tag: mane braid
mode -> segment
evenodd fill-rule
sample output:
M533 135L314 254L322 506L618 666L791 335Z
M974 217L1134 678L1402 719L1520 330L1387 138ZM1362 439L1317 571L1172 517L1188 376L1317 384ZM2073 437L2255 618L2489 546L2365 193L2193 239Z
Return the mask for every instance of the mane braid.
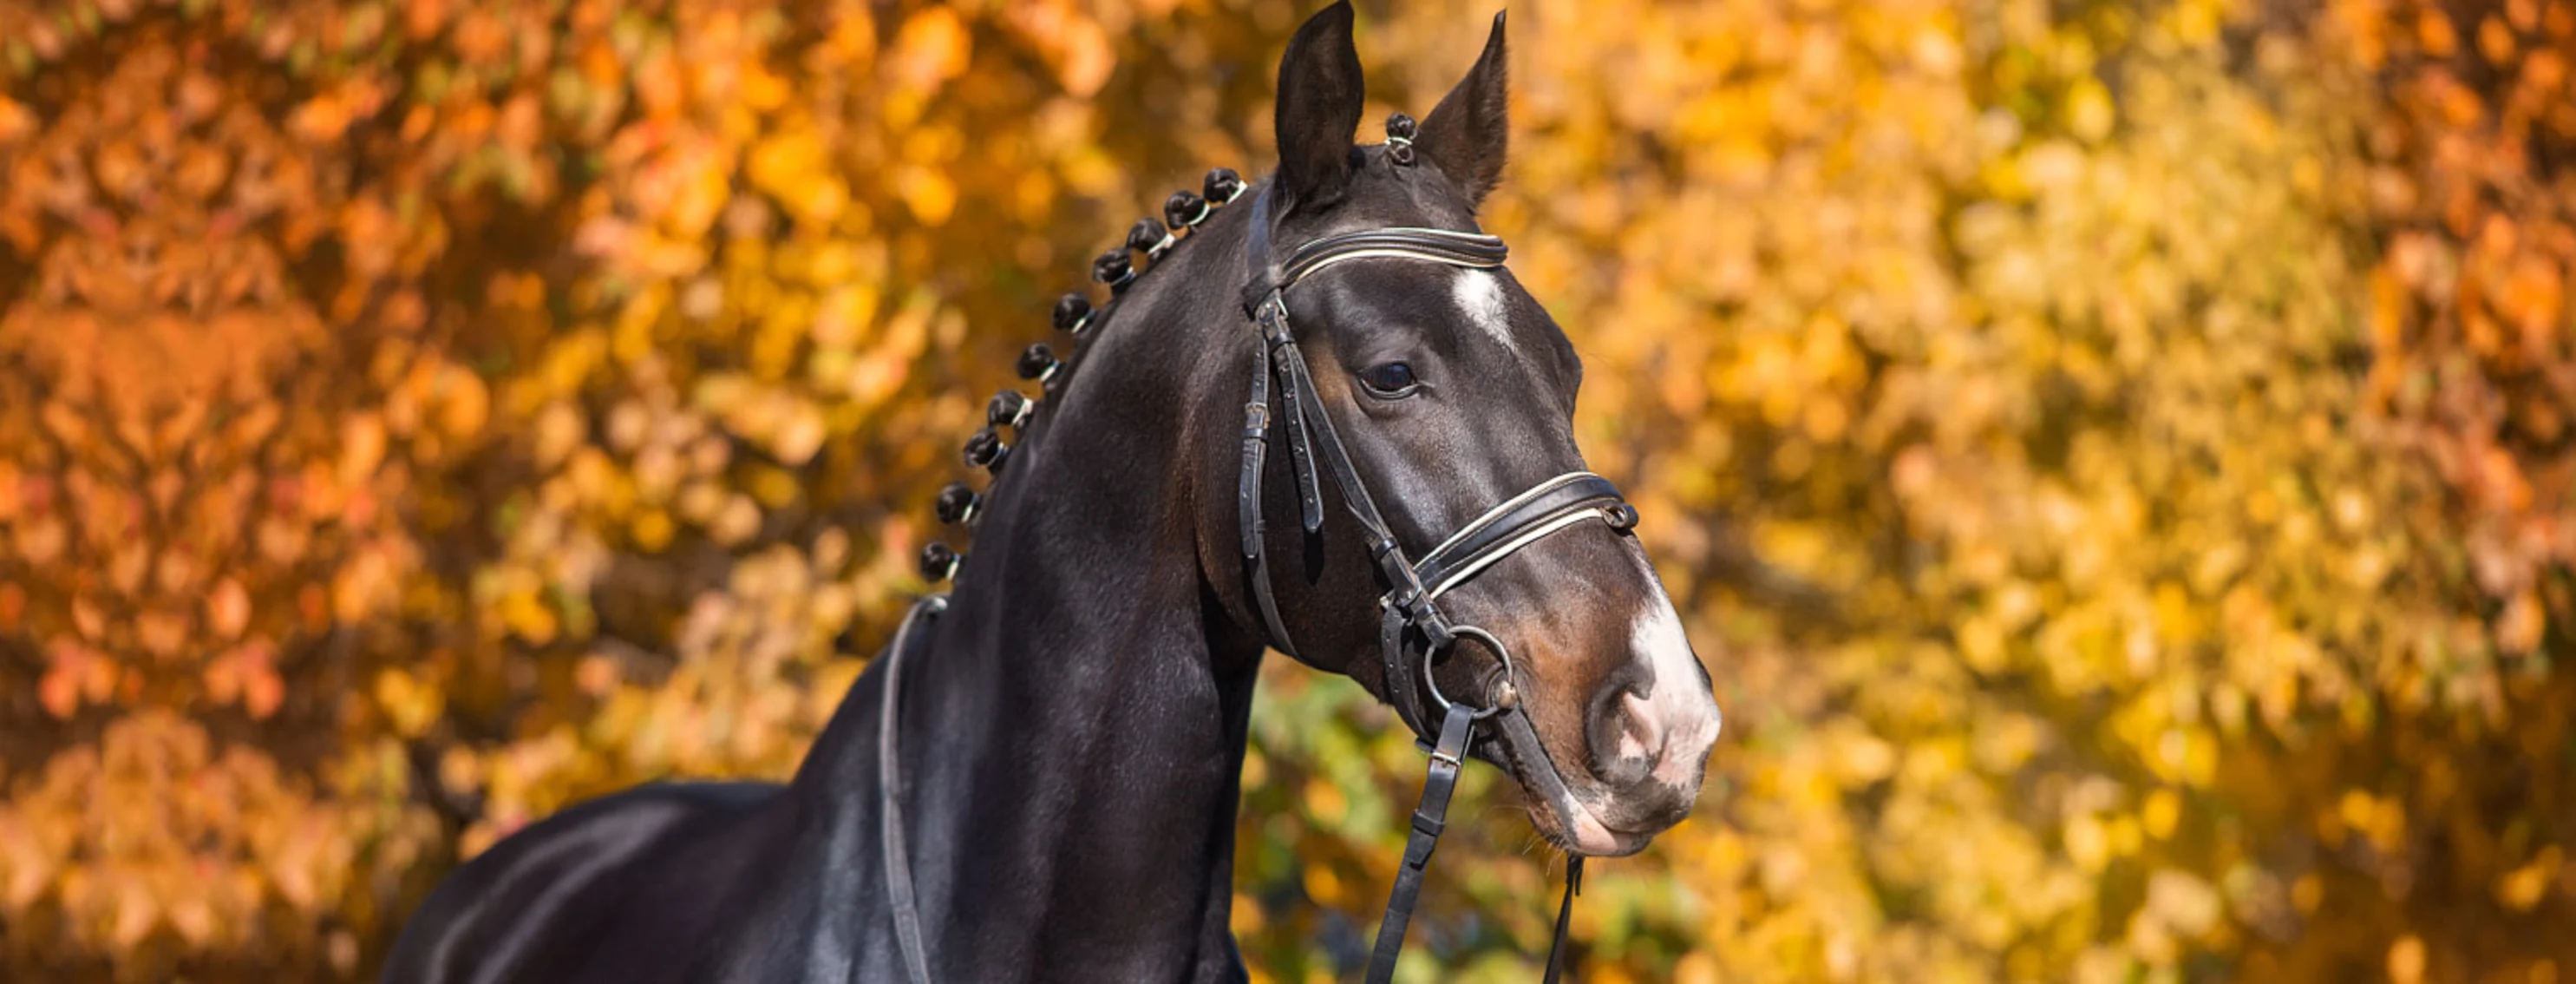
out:
M1240 197L1249 187L1236 171L1220 167L1207 172L1199 194L1178 190L1165 201L1163 220L1146 217L1133 224L1125 240L1093 260L1092 278L1111 287L1109 297L1097 307L1089 307L1089 291L1070 292L1057 304L1056 327L1072 336L1072 349L1059 359L1044 342L1025 349L1016 366L1022 379L1040 382L1040 393L1032 398L1014 386L997 392L987 409L987 426L964 442L964 463L987 470L992 480L980 495L963 481L953 481L938 493L934 512L948 525L971 529L1017 446L1002 442L1003 427L1024 445L1037 431L1038 418L1051 400L1066 390L1090 347L1085 341L1105 330L1119 303L1143 276L1169 262L1173 251L1200 235L1197 231L1219 210ZM925 545L919 558L919 573L932 584L959 576L966 556L940 540ZM1148 263L1141 271L1133 266L1133 253L1144 253ZM1077 299L1083 312L1066 324Z

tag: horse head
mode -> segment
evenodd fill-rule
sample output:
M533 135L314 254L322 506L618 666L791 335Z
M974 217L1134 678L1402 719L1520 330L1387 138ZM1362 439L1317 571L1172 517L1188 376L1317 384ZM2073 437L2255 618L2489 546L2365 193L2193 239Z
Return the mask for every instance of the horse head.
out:
M1500 241L1477 235L1476 210L1502 177L1508 141L1505 19L1498 15L1479 61L1421 122L1390 118L1386 144L1353 144L1365 96L1346 3L1315 15L1292 39L1280 70L1275 118L1280 167L1241 215L1246 275L1236 352L1271 334L1270 364L1299 360L1273 382L1283 405L1251 412L1264 445L1290 445L1263 458L1257 522L1245 511L1203 510L1201 554L1233 616L1309 666L1351 676L1430 737L1452 701L1502 712L1477 733L1476 753L1509 769L1527 791L1536 828L1563 849L1590 856L1631 854L1690 811L1721 723L1710 682L1647 555L1629 529L1636 517L1604 482L1587 474L1572 422L1584 367L1559 325L1501 263ZM1224 377L1202 413L1223 417L1244 399L1239 382ZM1439 607L1436 619L1397 619L1415 587ZM1301 421L1295 374L1306 377L1320 420ZM1258 557L1253 578L1229 577L1239 545ZM1233 454L1233 432L1211 427L1217 460ZM1264 323L1262 305L1276 299L1279 325ZM1259 527L1259 544L1241 542L1246 525Z

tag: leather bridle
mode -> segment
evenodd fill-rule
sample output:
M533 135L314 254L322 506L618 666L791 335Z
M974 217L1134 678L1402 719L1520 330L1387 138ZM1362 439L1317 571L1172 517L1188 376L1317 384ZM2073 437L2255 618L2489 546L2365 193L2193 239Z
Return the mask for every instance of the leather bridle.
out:
M1378 509L1336 430L1294 336L1285 292L1322 269L1347 261L1389 259L1423 261L1470 269L1499 269L1509 253L1498 237L1436 228L1390 227L1337 234L1310 241L1283 257L1273 256L1270 195L1256 195L1246 253L1249 276L1241 301L1258 334L1246 412L1237 510L1243 561L1270 644L1294 656L1294 644L1279 613L1266 558L1263 482L1274 422L1286 446L1304 533L1319 536L1324 522L1321 476L1328 474L1368 541L1368 553L1388 588L1380 598L1385 696L1408 726L1428 740L1428 776L1368 967L1368 984L1389 982L1475 728L1489 726L1536 781L1553 788L1531 789L1533 796L1564 797L1566 792L1522 705L1509 650L1491 631L1446 617L1439 598L1514 552L1593 518L1622 533L1634 527L1638 515L1608 480L1581 470L1545 480L1485 512L1415 559L1407 554ZM945 611L945 597L931 595L908 613L889 649L879 726L880 819L890 901L906 977L915 984L930 982L904 833L896 709L902 655L916 623ZM1480 707L1443 695L1432 675L1439 658L1464 638L1492 651L1499 665ZM1559 981L1573 898L1580 892L1583 855L1569 855L1567 885L1555 924L1545 981Z
M1286 446L1304 533L1319 536L1324 521L1319 470L1330 477L1367 540L1368 552L1388 590L1380 598L1384 695L1415 734L1431 739L1428 777L1373 952L1367 982L1389 981L1475 725L1485 721L1513 751L1530 777L1555 788L1529 790L1534 796L1564 797L1562 782L1522 707L1509 650L1486 629L1447 618L1438 598L1514 552L1592 518L1625 533L1638 517L1609 480L1581 470L1550 478L1488 510L1416 559L1409 557L1378 509L1336 430L1294 336L1285 293L1304 279L1339 262L1384 259L1423 261L1468 269L1499 269L1509 254L1499 237L1434 228L1390 227L1335 234L1311 241L1280 257L1273 250L1270 188L1254 201L1246 249L1248 279L1240 297L1259 335L1247 401L1237 505L1242 554L1259 612L1273 647L1296 654L1278 608L1266 557L1263 482L1273 422ZM1500 666L1481 708L1443 695L1433 677L1436 659L1463 639L1471 639L1493 652ZM1580 887L1582 855L1570 855L1567 887L1548 961L1547 982L1557 981L1572 899ZM1435 710L1441 718L1435 731L1426 727Z

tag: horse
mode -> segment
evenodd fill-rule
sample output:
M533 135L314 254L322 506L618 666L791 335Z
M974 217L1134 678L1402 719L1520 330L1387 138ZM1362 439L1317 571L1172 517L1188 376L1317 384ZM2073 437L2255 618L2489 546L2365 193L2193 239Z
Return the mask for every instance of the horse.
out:
M1476 230L1476 209L1501 178L1508 142L1505 18L1498 14L1479 60L1425 118L1390 117L1386 143L1355 143L1364 93L1347 0L1316 13L1293 35L1277 74L1277 169L1257 184L1220 169L1092 265L1108 300L1069 294L1054 314L1076 345L1068 359L1034 346L1020 366L1042 393L1005 392L965 452L994 482L942 492L941 517L972 526L974 553L926 548L925 574L956 577L951 594L926 598L854 684L788 783L659 783L578 805L517 831L449 875L409 920L383 970L388 984L721 981L1242 981L1248 977L1229 928L1235 824L1256 673L1269 649L1356 681L1432 743L1432 766L1396 893L1407 913L1461 759L1493 762L1521 783L1536 831L1573 857L1631 855L1691 811L1721 724L1709 677L1610 483L1585 472L1571 423L1583 367L1563 331L1504 267L1502 242ZM1373 978L1389 973L1404 929L1392 904Z

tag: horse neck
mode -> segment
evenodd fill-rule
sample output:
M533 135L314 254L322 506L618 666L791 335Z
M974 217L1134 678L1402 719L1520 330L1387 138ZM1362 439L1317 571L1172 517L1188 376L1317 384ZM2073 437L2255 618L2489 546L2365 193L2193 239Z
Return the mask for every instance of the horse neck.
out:
M928 934L1001 961L1017 939L1027 960L1081 952L1133 954L1136 961L1209 960L1204 943L1223 936L1231 897L1232 836L1253 686L1262 646L1224 614L1200 559L1209 488L1230 494L1231 470L1213 478L1240 420L1211 421L1201 407L1239 407L1240 397L1210 391L1234 383L1253 344L1225 289L1239 276L1240 239L1203 232L1144 278L1094 332L1059 392L1016 446L992 490L955 590L927 645L907 657L899 714L916 870ZM1140 964L1120 971L1160 976L1171 968Z

